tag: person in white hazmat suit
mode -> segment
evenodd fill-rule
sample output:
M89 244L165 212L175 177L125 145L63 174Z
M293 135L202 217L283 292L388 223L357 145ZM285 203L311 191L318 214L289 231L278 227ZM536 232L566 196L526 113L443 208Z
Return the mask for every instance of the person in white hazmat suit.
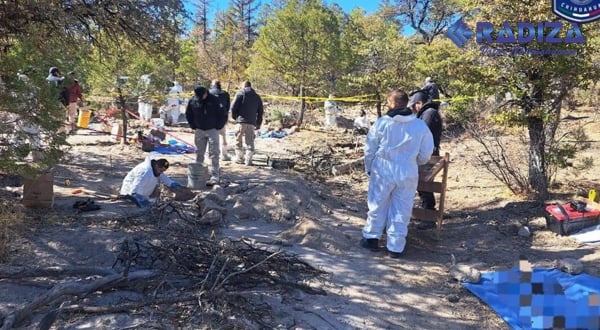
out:
M124 179L122 185L120 192L121 197L133 201L137 206L141 208L150 206L150 202L149 198L160 181L171 189L183 188L182 185L168 177L164 172L168 169L169 165L168 161L164 158L160 159L153 159L158 153L152 153L147 156L144 162L140 163L129 172Z
M340 115L341 111L340 107L337 104L333 99L335 95L331 94L330 94L327 100L326 100L324 104L325 116L324 126L327 127L335 127L336 125L336 118Z
M362 238L360 245L365 248L373 250L379 250L379 241L385 228L387 237L387 249L391 258L399 258L405 247L408 225L411 217L414 197L416 193L418 182L418 166L427 163L431 156L434 148L433 138L430 130L426 124L421 120L407 107L408 97L404 91L394 90L388 94L387 104L390 110L376 121L368 132L364 151L365 155L365 169L369 176L367 221L362 231Z
M168 97L166 101L166 108L165 110L168 116L167 121L171 126L175 126L178 124L181 111L181 104L183 103L183 99L182 95L183 91L183 87L175 80L170 87L168 93Z
M152 117L152 102L151 98L149 94L149 90L151 81L151 74L145 74L140 77L139 84L141 91L140 95L138 98L138 109L139 119L145 121L150 121Z

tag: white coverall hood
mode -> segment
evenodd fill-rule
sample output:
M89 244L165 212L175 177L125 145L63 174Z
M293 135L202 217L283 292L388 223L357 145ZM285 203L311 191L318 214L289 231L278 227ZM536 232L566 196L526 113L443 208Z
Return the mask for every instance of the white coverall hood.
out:
M158 177L155 177L151 165L151 160L155 159L160 154L153 152L148 155L144 161L136 166L128 173L123 182L120 192L121 195L128 195L137 194L148 198L152 193L160 181L169 187L173 182L165 173L161 173Z
M412 212L412 206L418 183L418 166L427 163L434 149L432 134L427 125L408 110L393 111L379 118L370 129L366 139L365 150L365 171L370 174L368 196L368 210L367 223L363 229L363 237L369 239L379 239L385 227L387 235L387 247L390 252L403 252L406 241L407 228Z

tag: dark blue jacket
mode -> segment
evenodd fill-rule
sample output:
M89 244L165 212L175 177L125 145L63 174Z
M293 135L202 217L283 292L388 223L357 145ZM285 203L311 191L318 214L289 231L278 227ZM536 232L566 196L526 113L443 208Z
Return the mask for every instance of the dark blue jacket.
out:
M198 87L194 90L195 94L189 101L185 113L187 121L192 129L199 129L203 130L216 129L218 130L224 127L227 120L228 111L222 106L217 97L207 92L207 90L203 87ZM205 92L207 95L206 99L202 99Z
M443 128L443 124L441 116L438 109L435 108L436 103L426 102L423 106L419 112L417 113L417 117L424 121L430 129L433 136L434 144L434 151L432 155L439 156L439 150L441 137Z
M258 128L261 126L263 118L263 102L259 95L251 88L247 87L236 94L233 103L231 107L232 117L237 123L242 123L251 124Z

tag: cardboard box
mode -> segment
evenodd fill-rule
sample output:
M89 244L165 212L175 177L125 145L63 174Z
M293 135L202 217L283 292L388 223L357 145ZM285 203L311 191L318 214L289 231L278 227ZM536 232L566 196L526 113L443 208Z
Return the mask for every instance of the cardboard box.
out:
M54 182L54 175L52 171L46 171L36 178L24 178L23 199L22 201L24 206L32 208L52 208L54 200L53 188Z

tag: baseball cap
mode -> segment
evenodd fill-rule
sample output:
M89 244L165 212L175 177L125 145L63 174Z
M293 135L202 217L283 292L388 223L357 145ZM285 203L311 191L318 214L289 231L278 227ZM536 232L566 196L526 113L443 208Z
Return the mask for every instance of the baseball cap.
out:
M409 108L411 108L418 102L426 103L428 99L428 95L425 91L419 90L412 93L407 106Z

